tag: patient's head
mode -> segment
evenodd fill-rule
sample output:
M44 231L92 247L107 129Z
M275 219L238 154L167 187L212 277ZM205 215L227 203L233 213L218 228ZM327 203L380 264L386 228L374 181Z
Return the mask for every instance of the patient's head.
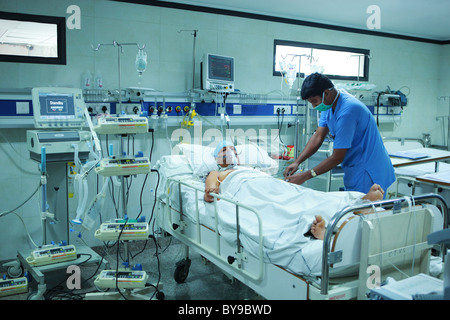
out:
M218 164L222 167L227 167L230 165L235 165L239 164L239 159L233 143L225 140L218 144L214 152L214 157L215 157Z

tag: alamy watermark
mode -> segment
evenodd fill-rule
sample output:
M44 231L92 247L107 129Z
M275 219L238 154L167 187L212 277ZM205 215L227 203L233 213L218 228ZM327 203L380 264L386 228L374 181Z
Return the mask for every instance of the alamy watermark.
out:
M381 11L379 6L375 5L371 5L367 7L366 12L366 13L371 15L367 18L366 23L367 28L371 30L376 29L381 29Z
M67 28L71 30L74 29L81 29L81 10L79 6L75 5L71 5L67 7L66 12L66 13L71 14L67 19L66 24Z
M75 265L71 265L67 267L66 273L70 275L66 281L66 285L69 290L80 289L81 289L81 271L79 266Z

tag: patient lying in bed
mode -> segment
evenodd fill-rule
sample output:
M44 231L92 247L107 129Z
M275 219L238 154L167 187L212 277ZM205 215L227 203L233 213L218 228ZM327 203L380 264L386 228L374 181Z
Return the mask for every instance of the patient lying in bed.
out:
M214 155L218 164L223 169L210 172L205 182L205 191L204 200L207 202L214 202L214 197L210 195L211 192L219 194L220 186L227 176L236 170L239 163L239 158L233 144L223 141L216 149ZM316 239L323 239L325 232L325 220L318 214L311 225L310 232ZM384 190L379 185L374 184L366 195L361 194L361 200L374 201L383 200ZM308 192L300 192L298 198L298 202L307 201L308 199ZM323 197L326 198L329 193L323 192ZM340 208L336 208L337 212Z

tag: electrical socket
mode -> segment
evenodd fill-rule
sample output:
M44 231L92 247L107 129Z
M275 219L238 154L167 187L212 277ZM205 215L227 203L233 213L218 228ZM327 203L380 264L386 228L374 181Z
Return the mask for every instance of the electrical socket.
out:
M86 108L88 108L90 114L93 115L106 113L110 114L111 112L111 110L110 103L86 103Z
M291 106L289 105L274 105L273 114L276 115L278 114L277 110L279 110L279 114L281 115L283 114L282 110L284 109L284 115L290 115L291 113Z
M132 104L124 104L126 113L129 114L133 115L136 114L138 115L141 114L141 104L136 104L130 103Z

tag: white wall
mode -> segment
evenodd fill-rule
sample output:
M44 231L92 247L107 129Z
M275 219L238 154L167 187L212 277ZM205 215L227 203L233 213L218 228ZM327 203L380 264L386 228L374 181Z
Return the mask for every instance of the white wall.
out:
M236 62L236 86L242 91L255 94L262 94L281 89L287 93L286 87L282 87L280 78L272 76L273 46L274 39L309 42L369 49L371 53L369 82L377 85L377 89L383 89L388 85L393 89L399 89L408 94L408 105L405 109L400 123L380 125L383 136L422 137L422 133L431 133L433 144L444 144L442 127L435 117L448 114L448 101L437 101L439 96L448 94L450 46L446 46L336 31L242 18L101 0L59 0L13 0L0 3L1 11L69 17L66 10L69 5L78 5L81 10L81 30L67 30L67 66L9 63L0 63L0 79L0 88L29 88L39 86L66 86L79 87L82 74L88 69L93 73L101 71L106 88L118 88L117 51L112 47L103 47L97 53L91 49L91 45L116 41L120 43L133 42L146 45L149 64L142 81L142 86L159 90L180 92L192 88L192 54L193 36L188 32L177 31L197 29L196 66L196 87L200 87L199 63L204 53L210 52L233 56ZM24 129L1 129L0 143L2 170L0 201L2 211L12 208L31 192L39 177L36 164L28 159ZM19 219L12 214L0 220L0 243L4 244L0 250L0 260L11 259L18 248L31 248ZM138 86L138 75L134 68L136 49L125 47L122 56L122 88ZM36 242L40 242L41 232L37 211L38 201L37 197L17 212L23 215L25 223ZM156 132L154 160L168 151L164 132ZM146 186L146 210L151 207L150 191L154 186L155 181L153 176ZM144 150L151 144L148 140L139 142ZM11 145L20 153L21 157L15 154ZM287 131L290 140L293 131ZM5 138L12 144L6 143Z

